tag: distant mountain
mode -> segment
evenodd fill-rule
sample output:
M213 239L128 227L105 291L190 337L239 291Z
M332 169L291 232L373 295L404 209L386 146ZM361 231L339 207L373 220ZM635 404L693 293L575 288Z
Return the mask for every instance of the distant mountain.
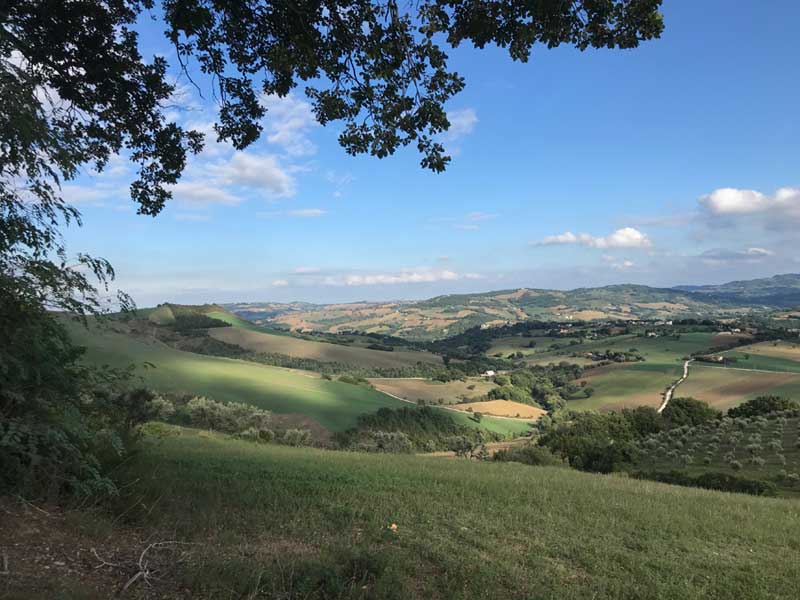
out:
M691 286L678 286L673 289L693 294L695 297L714 302L725 302L747 306L792 307L800 305L800 274L784 274L766 278L731 282L719 285Z
M416 302L366 302L326 305L259 303L230 304L224 307L239 316L259 324L290 329L329 332L355 331L384 334L422 340L454 335L474 326L494 326L532 319L566 321L613 319L654 319L737 313L737 306L674 289L631 285L616 285L599 288L584 288L568 291L533 289L504 290L474 294L447 295Z

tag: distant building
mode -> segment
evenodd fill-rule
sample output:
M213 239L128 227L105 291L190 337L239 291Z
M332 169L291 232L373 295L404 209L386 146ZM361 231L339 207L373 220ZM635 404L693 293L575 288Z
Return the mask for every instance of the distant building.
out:
M482 376L485 377L492 377L496 375L496 372L493 370L486 370L488 371L484 372Z

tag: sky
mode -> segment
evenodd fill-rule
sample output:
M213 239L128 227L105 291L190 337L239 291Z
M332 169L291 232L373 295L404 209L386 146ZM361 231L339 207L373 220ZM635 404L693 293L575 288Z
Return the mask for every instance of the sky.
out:
M101 174L86 171L64 187L64 197L82 211L84 226L67 230L68 249L109 258L117 273L116 286L131 294L141 307L163 302L307 301L321 303L366 300L415 299L443 294L525 287L567 289L626 282L660 286L713 283L800 271L800 121L797 108L800 101L800 3L793 1L666 0L663 9L666 28L662 38L628 51L535 48L528 63L514 63L503 49L462 47L450 52L450 65L466 78L466 88L446 106L452 127L441 139L454 158L444 174L422 170L416 150L409 147L386 159L348 156L336 142L340 125L318 126L300 85L288 98L268 98L263 138L242 153L209 137L204 152L192 158L169 206L156 218L137 215L126 190L134 171L120 156ZM183 125L209 131L216 111L210 88L198 93L173 66L170 73L179 88L169 115ZM149 21L141 27L143 54L174 56L157 23Z

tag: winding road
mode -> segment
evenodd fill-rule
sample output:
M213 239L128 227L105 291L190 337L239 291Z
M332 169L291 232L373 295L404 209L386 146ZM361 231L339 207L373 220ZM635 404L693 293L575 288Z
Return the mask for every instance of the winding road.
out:
M688 378L689 364L695 359L689 359L684 362L683 369L683 376L675 382L672 386L668 388L664 395L664 399L657 412L660 413L665 409L672 397L676 388Z

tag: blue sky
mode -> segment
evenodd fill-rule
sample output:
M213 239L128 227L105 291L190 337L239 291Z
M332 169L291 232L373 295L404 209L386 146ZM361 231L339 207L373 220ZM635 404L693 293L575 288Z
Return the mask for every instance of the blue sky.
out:
M447 106L453 127L443 140L455 157L447 172L437 175L421 170L415 149L407 149L385 160L347 156L336 141L338 126L316 126L301 88L285 99L271 99L262 140L241 154L210 139L206 151L191 162L170 206L157 218L138 216L125 192L132 170L121 157L104 174L87 173L65 187L65 194L84 214L84 227L67 231L68 248L109 258L118 272L117 284L140 303L256 300L329 302L427 297L443 293L526 287L569 288L627 282L661 285L708 283L800 271L797 246L800 223L800 35L800 4L794 1L746 2L667 0L664 7L666 29L662 38L631 51L535 50L528 64L513 63L502 49L451 51L451 65L467 79L466 89ZM201 97L181 79L173 116L184 125L207 128L216 111L208 88ZM171 54L157 24L142 30L145 52Z

